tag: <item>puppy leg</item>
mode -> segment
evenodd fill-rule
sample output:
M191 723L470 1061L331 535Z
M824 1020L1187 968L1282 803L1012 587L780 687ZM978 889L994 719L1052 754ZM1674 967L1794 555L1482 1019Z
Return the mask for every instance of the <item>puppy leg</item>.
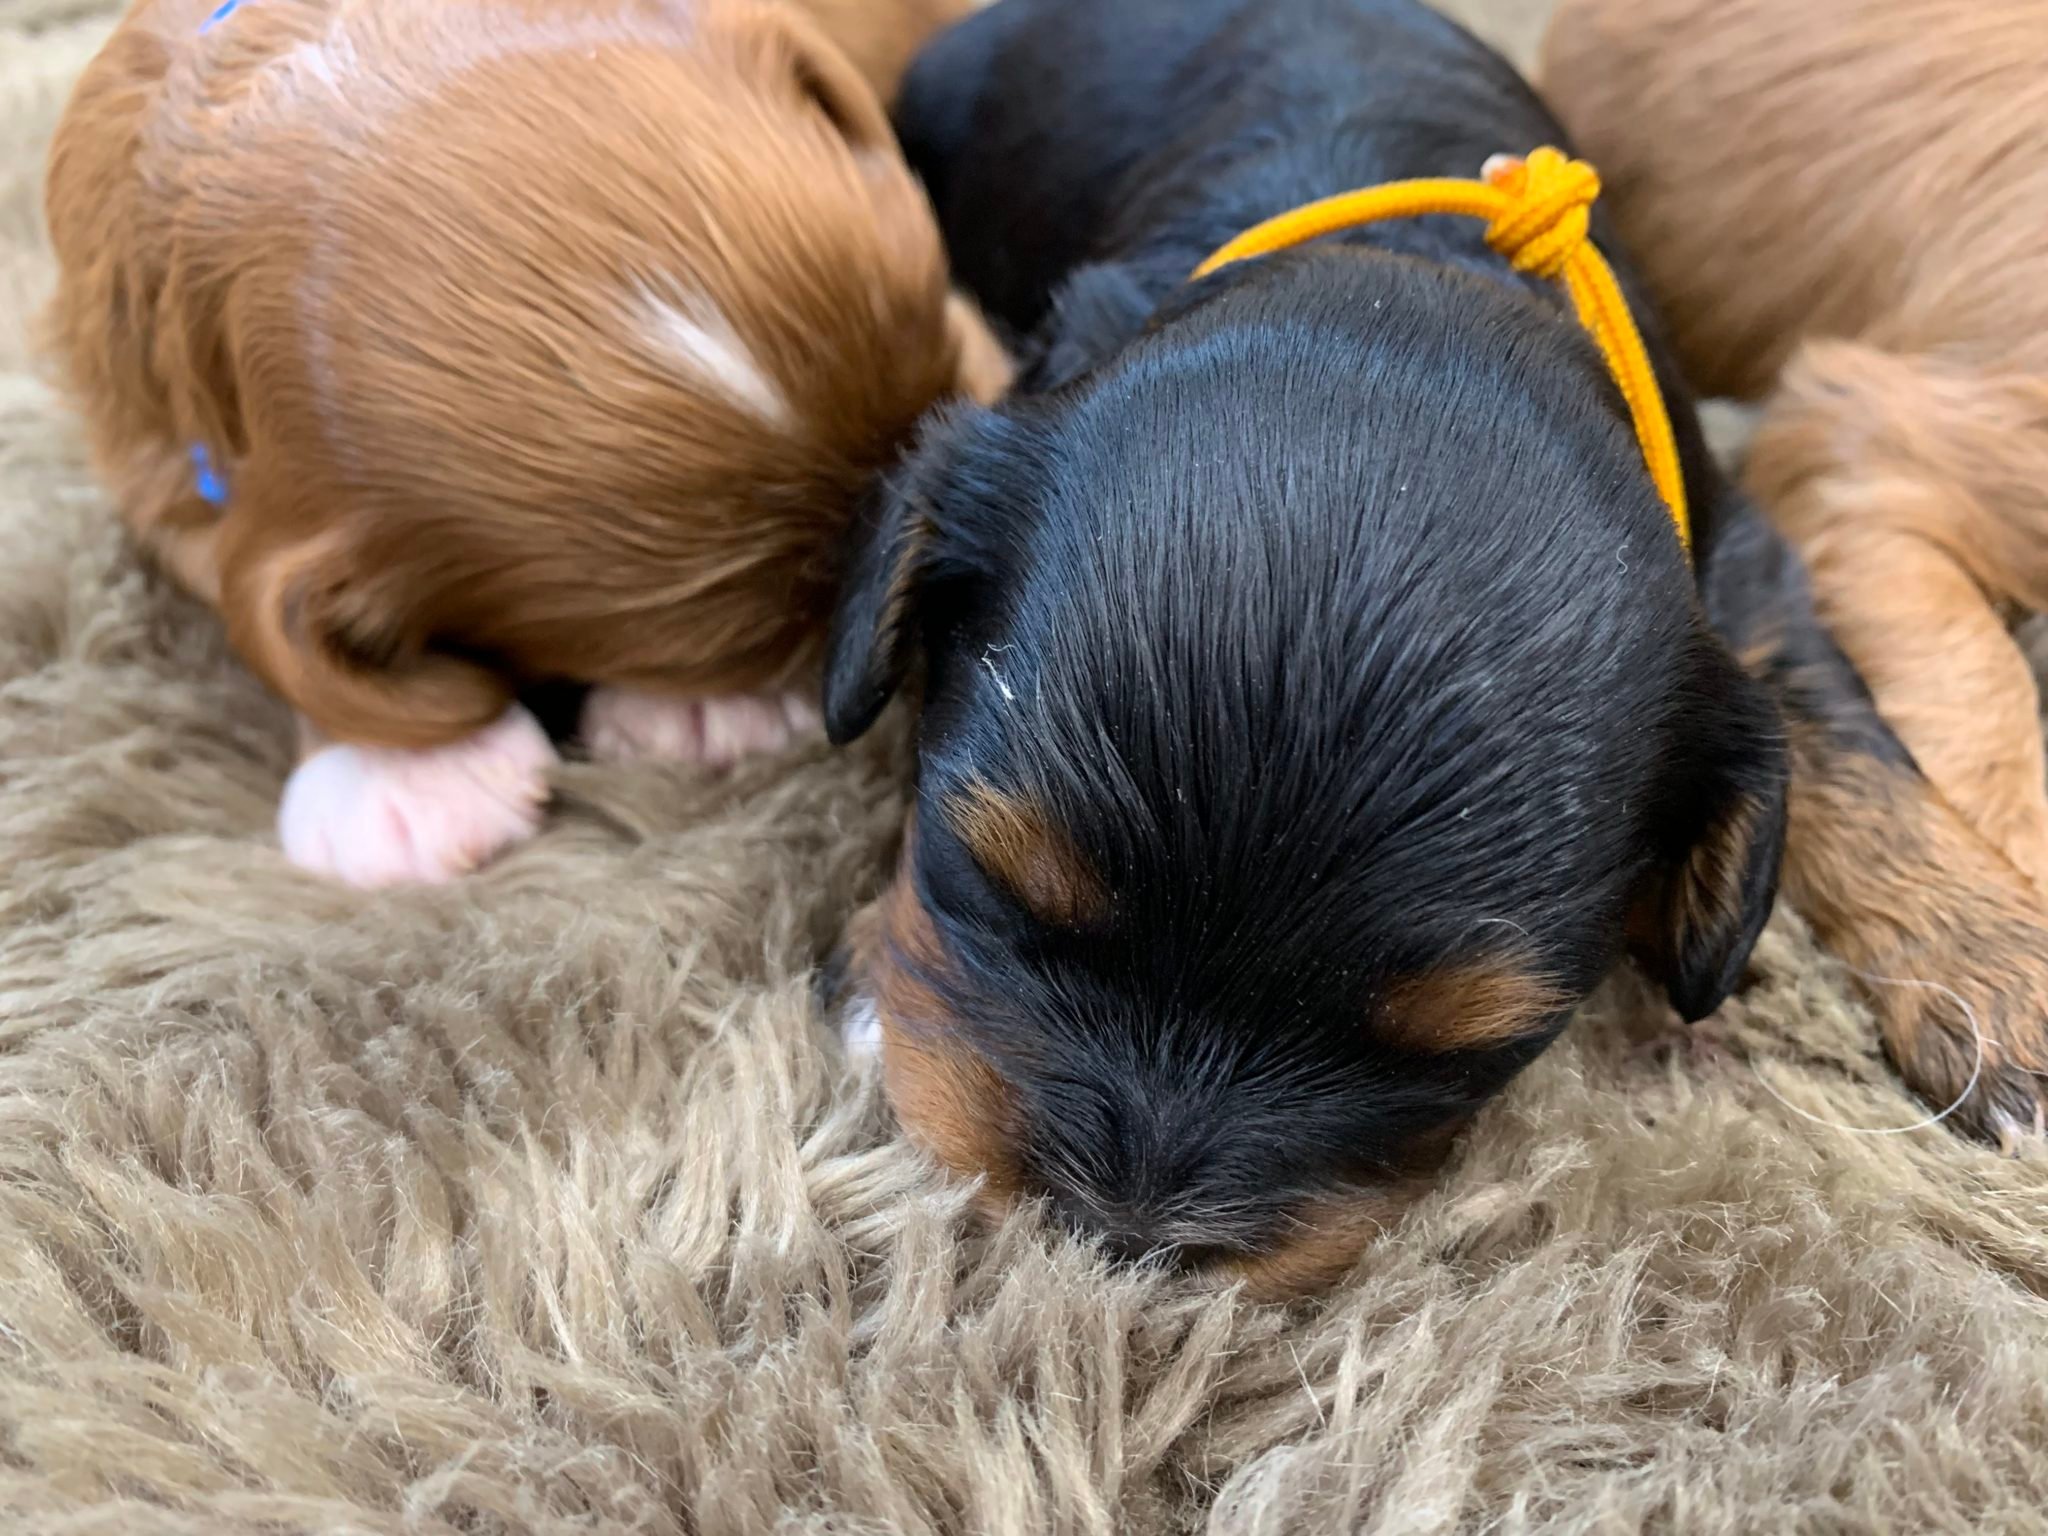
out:
M1803 351L1753 447L1750 474L1774 520L1798 545L1808 565L1819 613L1870 689L1879 711L1953 808L2042 891L2048 894L2048 772L2033 671L2009 633L2005 608L2048 603L2048 502L2034 473L2048 474L2048 454L2038 466L2013 462L2028 441L2048 436L2048 390L2023 384L2016 389L1858 347L1836 345Z
M1711 553L1708 599L1715 621L1782 701L1794 757L1782 894L1812 923L1821 941L1851 968L1903 1079L1954 1126L2009 1149L2040 1144L2048 1095L2048 912L2029 881L1970 827L1925 777L1881 717L1850 663L1816 621L1798 557L1754 513L1738 510Z
M418 610L402 586L403 571L358 565L341 525L296 539L279 532L260 515L267 502L255 476L248 494L240 489L220 534L222 611L235 649L300 713L306 755L286 785L278 820L279 839L295 864L361 886L443 882L467 871L537 830L556 753L532 714L514 703L506 680L471 661L439 650L410 632Z
M174 443L152 432L131 430L133 424L115 412L93 410L98 401L85 404L98 467L128 529L154 565L187 592L218 609L221 593L223 510L197 494L191 446Z
M2038 692L2031 669L1987 593L1938 544L1914 533L1865 526L1857 510L1849 509L1799 541L1811 573L1819 613L1871 690L1878 710L1949 804L2041 892L2048 893L2048 759L2044 759ZM1911 516L1909 508L1894 501L1891 516Z
M684 696L610 686L593 689L584 705L579 735L593 758L608 762L676 761L726 767L747 757L783 751L800 739L816 735L822 726L816 703L807 695L792 692L714 696Z
M2036 888L1970 829L1909 763L1858 749L1816 721L1795 726L1795 767L1784 891L1830 949L1850 966L1877 1017L1888 1053L1906 1081L1936 1110L1953 1109L1952 1121L2009 1151L2040 1142L2048 1125L2048 925Z

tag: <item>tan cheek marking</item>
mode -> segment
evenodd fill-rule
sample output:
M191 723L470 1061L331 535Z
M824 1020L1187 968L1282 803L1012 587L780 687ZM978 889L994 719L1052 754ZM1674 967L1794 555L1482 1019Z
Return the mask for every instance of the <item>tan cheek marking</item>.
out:
M995 1070L962 1040L958 1024L926 978L945 968L945 955L936 927L918 900L910 878L915 838L914 820L907 830L900 871L853 939L857 963L863 957L882 1034L884 1088L907 1137L961 1177L984 1176L992 1210L1022 1188L1017 1150L1017 1114L1013 1097Z
M1481 1049L1507 1043L1530 1033L1570 1003L1570 998L1549 980L1506 963L1469 962L1408 978L1389 989L1377 1027L1379 1037L1398 1048L1426 1051Z
M1108 908L1107 896L1100 881L1065 834L1050 823L1038 807L978 781L963 792L949 797L944 807L947 818L983 871L1012 890L1036 917L1053 925L1072 927L1098 920Z
M1259 1302L1281 1302L1328 1290L1349 1271L1372 1241L1393 1226L1425 1187L1421 1180L1400 1182L1382 1191L1361 1192L1312 1204L1299 1215L1300 1229L1283 1242L1258 1255L1224 1261L1218 1268L1223 1277L1243 1279L1248 1297Z
M885 1090L907 1138L962 1178L983 1177L990 1200L984 1208L995 1209L1021 1192L1022 1180L1009 1128L1014 1124L1013 1102L1005 1085L989 1066L968 1049L950 1049L934 1037L909 1035L885 1013L882 1018Z

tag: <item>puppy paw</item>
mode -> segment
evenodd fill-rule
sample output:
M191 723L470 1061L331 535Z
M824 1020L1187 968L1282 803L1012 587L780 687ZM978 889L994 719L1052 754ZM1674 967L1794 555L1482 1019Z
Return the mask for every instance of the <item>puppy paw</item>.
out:
M1930 1119L2014 1153L2048 1149L2048 921L2028 883L1995 857L1964 865L1970 849L1958 843L1956 864L1933 871L1913 890L1895 889L1885 928L1889 941L1849 957L1853 976L1878 1021L1886 1051L1901 1075L1929 1106Z
M471 870L537 831L548 792L547 776L558 757L533 715L515 705L488 728L445 747L417 751L342 745L328 746L303 760L286 785L277 822L286 855L298 866L365 888L444 882Z
M2013 1154L2048 1151L2048 913L2030 882L1990 851L1958 837L1943 839L1944 858L1932 859L1912 886L1890 886L1888 940L1850 957L1856 979L1879 1021L1885 1049L1902 1076L1929 1106L1931 1119Z
M1911 763L1889 762L1814 734L1795 719L1791 813L1784 865L1783 895L1812 922L1820 941L1845 963L1879 1026L1886 1053L1904 1080L1928 1105L1927 1115L1887 1130L1937 1124L2014 1152L2044 1149L2043 1128L2048 1122L2048 910L2038 889L1980 836Z
M1857 971L1859 983L1878 1017L1886 1049L1902 1076L1941 1121L2014 1155L2048 1151L2048 927L2025 912L1985 913L1986 926L1945 954L1916 955L1912 964L1892 966L1888 975Z
M810 700L793 693L713 696L668 695L624 688L600 687L590 693L581 716L580 736L595 760L616 763L659 761L689 762L715 767L731 765L746 757L777 752L822 729L818 709Z

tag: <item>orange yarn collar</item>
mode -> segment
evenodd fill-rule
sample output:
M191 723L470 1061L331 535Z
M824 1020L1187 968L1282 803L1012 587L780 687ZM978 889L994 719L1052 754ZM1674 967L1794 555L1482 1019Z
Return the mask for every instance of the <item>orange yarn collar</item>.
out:
M1589 238L1589 210L1601 188L1594 168L1546 145L1522 158L1502 155L1488 160L1480 181L1446 178L1399 181L1340 195L1301 207L1247 230L1209 258L1192 275L1197 280L1231 264L1288 249L1323 236L1390 219L1455 213L1488 221L1485 240L1517 270L1562 283L1627 402L1644 459L1689 558L1692 530L1671 422L1643 342L1612 271Z

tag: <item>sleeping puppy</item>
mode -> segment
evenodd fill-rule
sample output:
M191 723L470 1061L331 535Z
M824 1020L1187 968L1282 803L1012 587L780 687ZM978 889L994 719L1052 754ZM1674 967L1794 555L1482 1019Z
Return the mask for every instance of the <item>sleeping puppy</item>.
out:
M1990 924L1978 866L1939 867L1961 845L1809 610L1799 564L1716 475L1670 367L1661 367L1694 517L1695 571L1652 487L1621 396L1560 296L1493 255L1473 220L1390 222L1188 282L1198 263L1246 227L1317 198L1400 177L1477 174L1490 155L1561 140L1559 129L1505 64L1442 17L1402 0L1004 0L928 49L907 83L898 128L934 193L961 275L1001 322L1034 336L1017 396L943 418L861 524L827 660L827 730L855 737L923 656L918 785L894 882L848 934L848 1035L880 1046L888 1094L908 1132L997 1203L1034 1196L1120 1254L1163 1251L1279 1295L1326 1283L1400 1206L1470 1114L1539 1053L1627 944L1692 1020L1726 997L1771 906L1787 812L1788 740L1804 777L1793 796L1825 875L1862 860L1867 880L1806 885L1834 933L1883 935L1913 882ZM1946 965L1959 987L2004 985L2023 924L1974 957L1955 934L1907 964ZM1988 1071L1965 1121L1984 1128L2028 1101L2029 1079ZM1969 1030L1922 1000L1928 1037L1967 1053ZM1960 1087L1971 1063L1931 1051L1921 1083Z
M2048 234L2039 215L2048 169L2034 143L2048 127L2048 7L2039 0L1978 0L1964 16L1945 0L1815 0L1794 10L1756 0L1576 0L1559 11L1548 50L1561 107L1612 173L1616 213L1670 315L1686 368L1723 394L1773 397L1749 469L1764 505L1806 552L1828 620L1874 688L1880 707L1958 808L2048 894L2048 791L2037 689L2001 609L2048 604Z
M862 524L827 659L826 726L836 741L864 731L921 652L926 666L916 797L895 882L851 936L856 1018L879 1033L890 1097L910 1133L997 1198L1034 1194L1121 1253L1161 1249L1244 1273L1265 1294L1304 1289L1343 1269L1472 1113L1546 1046L1631 937L1683 1016L1697 1019L1727 996L1773 903L1784 820L1786 767L1779 713L1711 627L1614 383L1559 292L1492 255L1476 221L1391 222L1189 283L1196 265L1247 226L1319 197L1407 176L1476 175L1491 154L1557 141L1558 129L1507 65L1446 20L1403 0L1006 0L937 41L907 80L898 129L934 194L962 276L1005 325L1037 336L1020 395L943 418ZM1719 543L1719 496L1694 423L1679 412L1702 548Z
M1766 510L1807 559L1821 612L1928 777L2005 864L1994 877L2039 908L2048 900L2048 780L2036 679L2008 627L2019 612L2048 610L2048 197L2048 4L2041 0L1809 0L1567 0L1554 18L1545 67L1560 110L1610 178L1616 218L1669 314L1684 365L1707 389L1768 400L1745 474ZM2048 1026L2038 1011L1992 1022L1998 1050L2037 1073L2048 1073ZM1894 1050L1915 1053L1907 1031Z
M279 828L294 860L363 884L444 879L534 829L554 750L514 690L556 678L594 685L582 727L600 755L659 753L717 763L783 744L809 720L840 541L858 495L932 402L961 388L998 389L1004 363L969 306L949 299L941 239L872 88L800 9L741 0L140 0L83 76L53 144L46 199L62 275L48 328L102 469L129 524L177 579L219 608L238 653L298 710L315 753L288 785ZM903 0L876 29L898 40L931 0Z

